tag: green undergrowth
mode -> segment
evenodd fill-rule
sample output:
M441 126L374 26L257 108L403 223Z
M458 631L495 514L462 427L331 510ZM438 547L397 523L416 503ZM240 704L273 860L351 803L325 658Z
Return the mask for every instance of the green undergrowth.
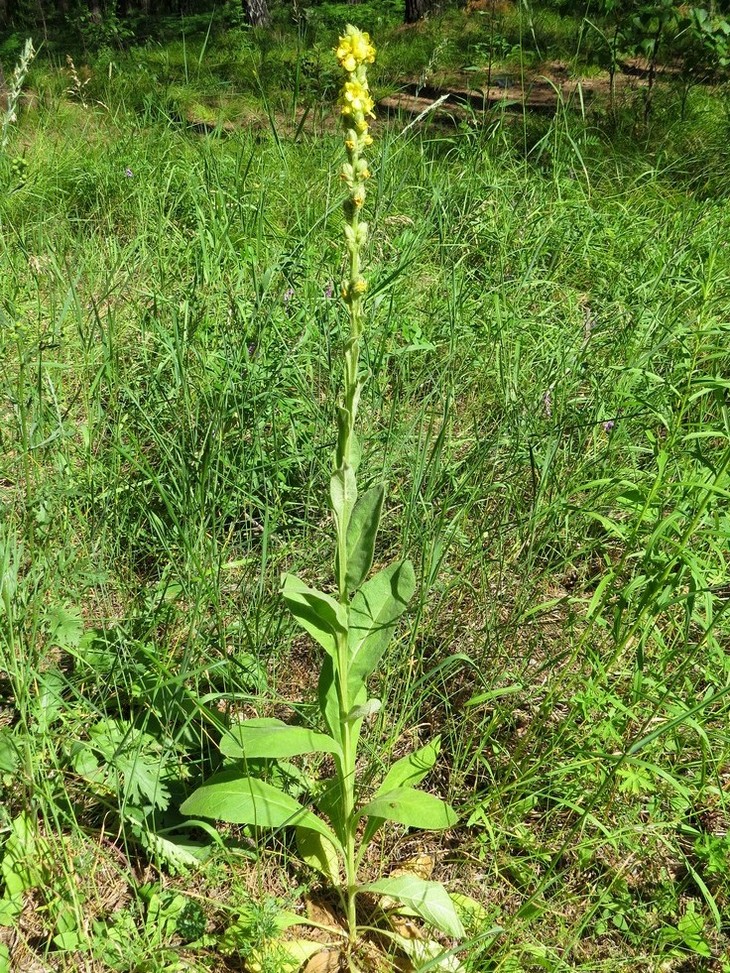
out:
M638 136L635 115L582 121L578 115L450 129L378 125L368 206L371 333L362 352L372 372L360 410L368 469L390 484L376 565L407 555L416 564L417 595L374 689L390 718L371 721L364 740L363 779L440 732L442 753L427 783L460 811L460 825L438 842L406 830L374 848L366 867L374 877L418 855L433 864L435 878L483 903L461 955L466 970L728 970L728 699L728 577L730 425L728 378L727 122L720 101L693 94L682 122L667 91ZM0 421L0 969L119 970L237 969L278 931L281 915L317 893L313 874L299 863L290 835L186 821L177 808L222 761L216 744L230 722L247 715L317 724L314 650L282 615L277 579L283 569L321 585L331 573L330 527L320 499L329 475L337 378L331 371L342 333L338 138L288 125L293 106L250 100L265 123L206 133L180 121L164 98L127 104L136 81L112 69L85 104L49 72L44 97L28 111L1 161ZM305 762L268 773L306 803L315 768Z
M90 104L119 104L138 112L166 113L167 117L185 119L197 113L205 124L226 120L245 125L252 108L291 116L295 125L302 115L322 124L330 117L339 84L331 52L342 25L351 17L350 4L322 3L293 14L288 7L272 6L273 25L263 30L246 26L239 8L231 4L201 14L145 18L144 26L133 23L106 38L101 25L95 33L75 30L73 17L42 32L28 25L26 29L41 47L29 84L41 101L55 110L65 93ZM540 7L534 10L525 5L496 4L470 10L449 7L416 24L402 25L402 2L358 3L358 22L379 39L378 58L370 79L378 98L412 84L419 88L432 84L479 90L491 79L551 76L556 66L576 78L606 70L609 59L600 17L592 19ZM0 56L9 64L21 49L26 35L20 27L0 44ZM66 60L71 56L80 80L75 83Z

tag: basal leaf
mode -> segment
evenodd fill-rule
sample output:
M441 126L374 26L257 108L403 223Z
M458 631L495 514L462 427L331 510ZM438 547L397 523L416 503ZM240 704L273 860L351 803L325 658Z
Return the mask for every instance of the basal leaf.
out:
M336 658L336 638L346 634L348 625L347 613L344 607L328 595L311 588L294 575L286 574L282 576L282 595L290 611L302 627L306 631L319 643L332 658Z
M358 812L361 817L379 818L396 822L406 826L426 830L444 830L453 826L459 818L450 806L435 796L409 787L399 787L377 796Z
M285 759L296 755L319 752L341 754L341 748L330 736L301 727L291 726L278 719L258 718L244 721L231 727L221 738L220 749L225 756L235 758Z
M254 778L243 776L236 770L229 770L215 775L192 794L179 808L184 815L205 817L237 824L247 824L262 828L279 828L287 826L305 827L326 837L335 847L339 847L336 837L324 822L293 798L268 783Z
M404 611L415 590L415 574L410 560L391 565L366 582L355 595L350 606L348 640L348 647L350 663L348 683L351 698L355 697L365 685L367 679L377 666L387 646L398 620Z
M465 931L454 905L447 891L440 883L424 880L414 875L400 875L395 877L381 879L363 886L364 891L381 894L397 900L420 916L425 921L451 936L462 939L465 935Z
M348 591L354 592L361 586L372 566L376 539L381 517L385 489L383 483L369 489L358 498L349 520L347 532L347 567L346 576Z

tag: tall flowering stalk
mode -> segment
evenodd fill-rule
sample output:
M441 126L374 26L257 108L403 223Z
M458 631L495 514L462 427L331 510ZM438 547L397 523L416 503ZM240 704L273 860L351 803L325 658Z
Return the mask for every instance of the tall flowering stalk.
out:
M366 553L367 565L359 578L349 572L348 535L357 501L356 475L360 451L354 430L362 385L359 369L360 342L363 326L363 298L368 286L361 273L361 255L367 241L368 225L360 219L366 196L366 182L370 174L363 152L373 141L369 131L368 117L375 117L367 77L367 65L375 61L375 50L368 35L349 24L335 51L339 64L348 73L338 101L344 126L347 162L342 165L341 176L349 192L344 204L348 273L342 289L342 296L349 310L349 333L344 345L344 389L342 402L338 410L338 438L334 472L329 486L336 531L335 569L339 604L348 612L351 591L357 588L372 564L372 549ZM347 885L347 921L352 930L356 925L355 895L357 867L355 849L357 819L355 815L355 758L361 721L350 718L354 702L348 677L349 627L337 639L336 688L343 755L341 774L341 801L347 826L345 830L345 865ZM371 491L368 515L372 528L373 544L382 508L384 489L380 486ZM372 702L369 710L374 711L380 703Z
M318 697L325 733L265 717L235 723L221 740L221 752L236 764L204 783L182 806L183 813L260 827L295 827L300 857L329 881L341 897L346 938L342 951L351 970L356 970L360 932L356 897L364 891L381 902L382 913L403 907L455 938L465 934L452 900L442 885L411 874L398 875L363 884L357 879L367 848L378 830L388 821L412 828L436 830L452 827L458 818L451 807L435 796L415 789L435 764L439 750L438 738L395 762L372 794L363 795L357 767L358 745L363 724L382 707L380 700L368 696L367 682L379 663L416 587L411 561L396 562L370 576L385 491L384 484L374 484L359 495L356 478L361 453L354 429L363 382L358 360L364 323L363 297L368 288L360 267L368 230L361 218L370 172L363 152L373 143L368 129L374 106L367 82L367 66L375 60L375 50L367 34L348 25L335 52L346 77L338 102L344 127L347 160L340 171L348 193L344 203L347 271L342 293L350 321L343 348L344 386L338 409L338 436L329 493L334 520L336 597L306 585L296 574L282 576L282 596L295 621L325 650L318 682ZM334 778L310 782L318 815L261 777L266 762L312 753L329 754L334 762ZM406 952L414 946L393 928L389 938ZM311 941L297 941L297 948L310 949ZM342 929L331 928L332 936L342 935Z
M375 61L375 50L368 35L349 25L336 50L339 65L348 73L338 101L344 126L347 161L342 167L341 176L348 189L348 196L344 204L345 218L345 234L348 257L348 274L342 289L342 296L349 310L349 334L344 347L344 390L343 401L338 413L338 443L331 494L337 534L336 571L340 603L347 605L348 599L347 558L347 529L357 494L355 475L360 453L354 431L362 383L359 374L360 339L363 327L363 296L367 289L367 284L361 273L361 255L367 241L368 224L360 219L366 196L366 181L371 176L363 152L373 141L369 131L368 117L375 117L367 77L367 65Z

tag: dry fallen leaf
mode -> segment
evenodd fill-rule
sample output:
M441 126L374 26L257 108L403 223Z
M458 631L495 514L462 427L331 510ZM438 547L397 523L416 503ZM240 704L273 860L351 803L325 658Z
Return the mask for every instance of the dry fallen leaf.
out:
M333 909L328 902L320 898L315 899L307 896L304 901L307 917L314 922L337 929L342 929L343 925L342 916Z
M331 950L327 949L319 952L310 958L306 965L303 968L302 973L336 973L343 968L341 964L343 953L339 950Z
M399 863L398 867L389 874L393 875L397 875L409 873L414 874L425 881L430 879L433 873L435 865L435 861L433 856L424 852L416 855Z
M406 917L391 912L388 916L388 920L394 932L404 938L409 940L416 939L421 939L425 937L423 930L418 927L413 921Z

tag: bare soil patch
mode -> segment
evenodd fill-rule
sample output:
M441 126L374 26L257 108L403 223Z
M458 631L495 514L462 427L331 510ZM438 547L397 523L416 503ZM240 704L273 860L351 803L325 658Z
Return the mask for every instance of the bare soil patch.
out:
M616 96L647 87L648 81L646 75L633 64L611 78L608 72L589 77L569 77L567 66L561 62L551 62L542 73L536 72L522 75L487 71L476 85L473 74L469 79L464 75L464 85L425 85L414 82L405 85L402 91L381 99L378 106L389 112L405 112L416 116L431 109L435 102L440 102L433 110L442 120L445 116L462 118L496 109L518 113L531 112L552 114L562 105L576 108L597 102L608 103L612 93Z

